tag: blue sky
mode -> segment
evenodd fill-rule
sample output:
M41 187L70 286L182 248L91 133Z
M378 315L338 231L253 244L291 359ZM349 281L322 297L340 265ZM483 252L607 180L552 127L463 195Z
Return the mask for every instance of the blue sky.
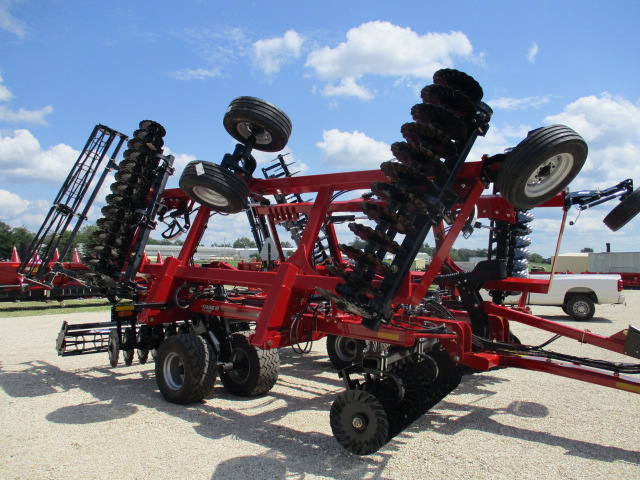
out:
M130 136L140 120L153 119L167 127L166 147L176 158L177 171L169 186L176 186L182 167L193 158L216 162L235 145L222 126L222 118L231 99L243 95L257 96L278 105L293 121L293 133L285 151L308 174L375 168L390 157L389 144L402 139L399 130L435 70L444 67L457 68L475 77L485 89L485 101L495 109L489 134L477 142L469 160L514 146L533 128L554 123L568 124L584 137L591 148L587 163L571 190L606 188L630 177L640 186L640 92L638 88L640 34L637 27L640 5L637 1L439 2L419 1L227 2L197 0L161 1L0 0L0 220L36 231L94 125L101 123ZM583 213L575 226L567 227L562 252L578 251L585 246L600 252L609 241L615 251L636 251L640 219L614 234L601 221L616 202ZM546 256L553 254L558 215L537 209L531 250ZM250 235L243 214L212 222L204 242L211 243ZM486 236L480 233L455 247L486 247ZM267 162L275 155L259 153L258 162Z

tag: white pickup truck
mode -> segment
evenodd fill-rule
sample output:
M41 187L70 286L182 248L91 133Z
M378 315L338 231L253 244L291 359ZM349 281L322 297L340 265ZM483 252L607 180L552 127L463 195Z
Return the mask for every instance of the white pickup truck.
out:
M596 304L625 304L625 297L622 293L623 286L621 276L614 274L570 274L556 273L552 279L548 294L529 293L526 305L560 306L564 312L576 320L587 321L594 316ZM514 295L506 298L505 303L518 303L519 295ZM541 279L548 279L550 274L532 274L530 278Z

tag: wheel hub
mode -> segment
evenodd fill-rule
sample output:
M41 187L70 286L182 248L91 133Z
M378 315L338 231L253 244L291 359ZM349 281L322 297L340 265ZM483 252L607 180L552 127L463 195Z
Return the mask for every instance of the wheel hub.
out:
M359 352L357 342L353 339L346 337L340 337L336 342L336 353L342 360L347 361L352 361Z
M366 418L360 415L354 415L352 418L351 424L354 429L360 432L364 431L366 428L368 424Z
M574 158L572 154L566 153L561 153L550 158L536 169L529 178L526 185L526 194L531 197L540 196L554 189L557 185L561 183L572 168L574 163Z
M237 126L237 130L240 135L246 139L248 139L254 135L255 135L255 143L259 145L269 145L272 141L272 137L270 133L261 127L248 122L240 122Z
M185 372L184 371L184 364L179 356L175 353L171 353L164 359L164 366L163 370L166 384L173 390L179 390L184 383Z
M212 189L199 186L193 187L193 191L196 196L212 205L220 206L221 207L225 207L229 205L228 199L219 193Z
M249 377L250 371L250 364L249 359L246 353L241 349L235 349L231 356L231 361L233 364L233 369L229 372L229 376L235 383L241 384L245 382Z
M586 304L582 302L579 302L574 305L573 309L574 313L578 314L579 315L585 315L588 313L588 309Z

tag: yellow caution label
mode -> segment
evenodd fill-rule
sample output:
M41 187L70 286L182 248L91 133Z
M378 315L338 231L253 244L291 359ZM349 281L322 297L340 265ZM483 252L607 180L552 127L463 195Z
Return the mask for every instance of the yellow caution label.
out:
M378 338L388 340L393 340L397 341L400 339L400 335L398 334L389 333L379 332L378 334Z
M616 382L615 386L616 388L625 390L636 393L640 393L640 385L633 385L621 382Z
M115 311L119 312L122 311L130 311L135 309L135 306L133 305L118 305L120 306L115 306Z

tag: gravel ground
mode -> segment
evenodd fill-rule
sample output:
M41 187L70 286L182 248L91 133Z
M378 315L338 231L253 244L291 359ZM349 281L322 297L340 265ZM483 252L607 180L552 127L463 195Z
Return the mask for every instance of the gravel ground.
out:
M164 402L155 385L153 364L109 367L106 354L62 358L57 356L53 345L62 320L77 323L108 320L108 312L96 314L69 314L0 319L0 478L5 479L177 479L443 479L640 479L640 447L638 436L640 396L634 394L535 372L507 369L465 377L460 387L376 454L363 458L346 453L334 440L329 425L329 408L342 387L326 356L324 342L316 342L311 353L301 357L284 348L279 382L268 395L252 399L233 398L219 384L211 400L187 407ZM570 321L559 308L536 307L536 314L609 336L630 324L640 325L637 319L640 291L627 291L627 306L598 306L595 319L585 324ZM556 341L552 350L597 358L634 360L567 340ZM524 343L537 344L551 336L519 324L512 328Z

